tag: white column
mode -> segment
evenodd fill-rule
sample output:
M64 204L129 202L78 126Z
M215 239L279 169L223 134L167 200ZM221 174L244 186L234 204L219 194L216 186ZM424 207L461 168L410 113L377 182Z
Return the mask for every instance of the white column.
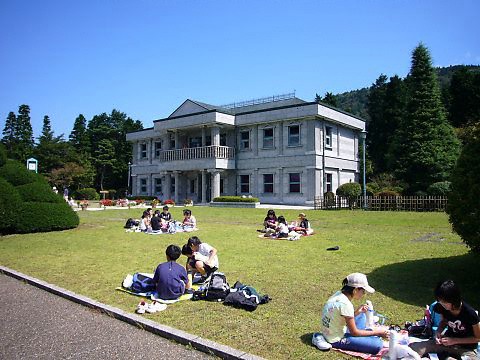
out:
M206 132L205 127L202 127L201 133L202 139L202 141L201 145L202 147L206 146Z
M201 194L201 201L202 203L206 203L206 194L207 196L206 190L207 186L206 175L207 175L205 170L204 170L202 171L201 172L201 179L202 183L201 186L202 191Z
M177 170L175 173L174 171L175 184L174 195L174 199L175 203L178 203L179 201L179 173Z
M219 197L220 195L220 172L218 171L213 171L212 174L212 201L215 197Z
M211 132L212 141L212 145L219 146L220 144L220 128L218 127L212 127Z
M163 187L163 192L166 199L170 199L171 197L171 175L170 173L166 173L165 178L165 183Z
M278 171L278 188L276 188L274 180L274 194L276 193L280 202L283 202L283 197L285 191L286 193L289 186L289 184L288 183L285 187L284 184L284 170L283 168L279 168Z

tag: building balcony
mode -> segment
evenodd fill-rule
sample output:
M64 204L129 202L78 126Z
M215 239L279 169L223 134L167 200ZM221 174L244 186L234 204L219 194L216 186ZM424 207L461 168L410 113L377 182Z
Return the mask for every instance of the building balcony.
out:
M201 159L224 159L229 160L235 158L235 148L231 147L214 145L210 146L199 147L180 149L160 151L158 159L163 162L174 161L190 160Z

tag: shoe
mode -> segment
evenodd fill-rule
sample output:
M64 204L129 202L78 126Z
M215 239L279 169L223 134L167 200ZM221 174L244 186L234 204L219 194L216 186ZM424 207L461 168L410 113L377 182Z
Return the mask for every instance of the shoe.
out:
M167 305L154 301L152 303L148 305L145 311L148 313L156 313L156 312L165 310L167 307Z
M326 341L322 334L318 333L314 333L312 339L312 345L316 346L319 350L326 351L330 350L332 347L332 345Z
M127 289L131 288L131 287L133 283L133 276L131 274L127 274L126 278L124 279L122 283L122 287L127 288Z
M145 302L146 301L141 301L138 305L137 304L136 313L140 314L144 314L148 306Z
M192 294L193 296L194 290L190 288L191 289L185 289L184 294Z

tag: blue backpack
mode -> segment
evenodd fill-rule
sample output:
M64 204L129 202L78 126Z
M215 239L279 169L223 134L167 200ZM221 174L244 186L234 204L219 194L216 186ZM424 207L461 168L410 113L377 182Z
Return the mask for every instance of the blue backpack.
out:
M146 293L155 291L155 285L152 278L149 277L141 273L134 273L133 276L133 281L131 287L132 290L139 293Z

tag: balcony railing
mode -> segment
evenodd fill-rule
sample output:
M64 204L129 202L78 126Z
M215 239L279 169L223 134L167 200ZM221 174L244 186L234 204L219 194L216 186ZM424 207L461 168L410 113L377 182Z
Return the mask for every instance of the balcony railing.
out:
M158 158L162 161L174 161L179 160L202 159L210 158L219 159L234 159L235 155L235 150L233 147L221 146L211 145L213 146L198 147L182 149L169 150L161 151Z

